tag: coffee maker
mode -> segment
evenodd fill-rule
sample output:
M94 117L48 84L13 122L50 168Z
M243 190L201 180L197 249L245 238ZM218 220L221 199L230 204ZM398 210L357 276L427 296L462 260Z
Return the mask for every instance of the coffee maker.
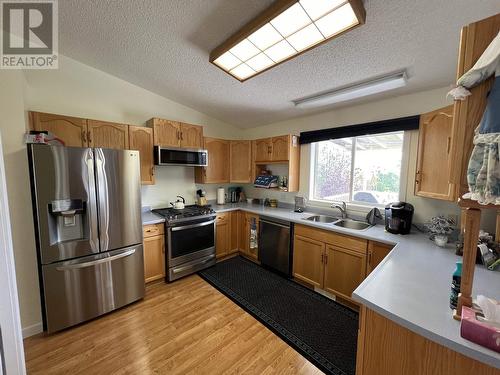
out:
M410 233L412 223L412 219L414 211L414 207L410 204L405 202L394 202L388 204L385 208L385 228L387 232L395 234L406 234Z

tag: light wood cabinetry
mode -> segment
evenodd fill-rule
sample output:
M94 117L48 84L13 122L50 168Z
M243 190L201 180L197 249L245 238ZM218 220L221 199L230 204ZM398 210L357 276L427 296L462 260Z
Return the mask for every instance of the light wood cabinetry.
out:
M230 214L231 227L230 240L230 253L237 253L239 250L240 227L239 222L240 218L239 211L231 211Z
M250 233L253 223L257 231L257 237L258 239L259 216L251 213L241 211L240 220L240 251L245 255L250 258L254 260L258 259L258 247L250 248Z
M294 239L293 272L294 278L327 291L352 302L351 294L366 276L366 259L367 241L362 239L301 225L296 225Z
M274 137L271 139L272 147L272 156L271 161L288 161L289 159L290 146L291 140L291 136L287 135L283 135L285 136Z
M372 241L368 241L368 247L367 268L366 273L367 275L371 273L382 261L389 253L392 250L393 246Z
M450 168L450 182L458 185L458 198L468 191L467 178L467 170L468 164L473 147L474 130L479 124L486 106L488 93L491 89L494 78L490 77L487 81L471 89L471 95L467 97L464 101L454 101L452 139L450 157L451 161ZM491 42L498 34L500 30L500 12L499 14L471 24L463 28L461 34L457 72L457 79L470 69L477 61Z
M363 306L360 315L360 328L358 337L356 375L383 375L390 374L411 375L415 374L424 375L468 375L472 374L491 375L498 375L498 370L463 355L434 342L407 329Z
M66 146L75 147L87 147L87 119L73 117L39 112L29 112L30 124L30 129L38 131L48 131L54 134L58 138L63 141Z
M272 138L267 138L263 139L258 139L254 141L255 147L255 162L265 162L272 161Z
M216 219L216 257L221 258L228 255L230 251L231 247L231 223L230 221L231 217L229 213L218 213Z
M324 260L325 265L324 278L324 284L323 289L331 293L347 299L351 298L352 293L360 283L364 280L366 272L366 252L362 252L348 249L337 246L327 245Z
M295 278L314 286L322 288L323 284L323 279L324 267L323 262L325 251L325 243L307 237L303 237L299 235L294 235L294 242L293 265L293 275Z
M253 183L252 174L252 152L251 141L247 140L239 140L233 141L233 139L230 143L230 182L235 183Z
M129 126L129 148L133 150L138 150L140 155L141 173L141 183L145 185L154 184L155 182L154 168L153 151L153 129L147 127Z
M128 127L127 125L108 122L93 120L88 120L88 143L89 147L97 147L113 149L129 149L129 144Z
M143 245L144 249L144 259L145 283L164 278L165 276L165 251L164 228L164 224L143 225L143 231L144 241Z
M230 141L222 139L205 137L204 140L204 147L208 152L208 167L196 167L195 172L195 183L229 183L230 169L229 171L230 163L229 161L230 157Z
M194 148L198 149L203 147L203 127L201 126L184 123L180 123L180 146L184 148Z
M194 148L198 149L203 147L203 126L194 125L165 119L153 118L147 121L147 126L153 128L154 138L154 145L158 146L171 147Z
M456 190L455 185L449 182L449 170L451 165L450 154L452 139L453 113L453 106L449 106L421 115L420 119L418 152L417 157L417 168L415 184L415 195L419 196L451 201L456 200Z

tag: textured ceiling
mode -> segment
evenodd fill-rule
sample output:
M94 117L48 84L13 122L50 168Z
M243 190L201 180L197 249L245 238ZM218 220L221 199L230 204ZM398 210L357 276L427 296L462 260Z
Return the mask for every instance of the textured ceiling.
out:
M59 0L59 20L60 52L65 55L219 119L240 127L258 126L332 108L306 109L294 109L291 100L352 83L407 67L410 77L409 86L384 95L397 95L451 84L455 77L460 28L464 25L500 12L500 1L493 0L364 0L367 16L365 25L245 82L241 83L208 62L209 52L270 4L272 0L84 0Z

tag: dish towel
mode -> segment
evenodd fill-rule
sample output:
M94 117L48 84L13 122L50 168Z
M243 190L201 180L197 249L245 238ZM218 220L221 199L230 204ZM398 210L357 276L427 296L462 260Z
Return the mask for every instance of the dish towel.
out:
M457 87L448 93L456 100L463 100L470 95L469 89L479 84L495 73L495 80L492 88L488 95L486 108L480 123L476 129L473 142L474 146L468 165L467 176L469 191L463 198L474 200L481 204L491 204L500 205L500 88L500 32L484 52L474 66L457 81Z

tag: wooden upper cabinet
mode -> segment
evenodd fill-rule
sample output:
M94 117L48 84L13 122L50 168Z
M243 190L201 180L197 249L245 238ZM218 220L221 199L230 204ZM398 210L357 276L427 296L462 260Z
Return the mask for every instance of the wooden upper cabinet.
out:
M326 245L324 284L324 288L326 291L351 300L352 293L363 280L366 272L366 253L361 252L330 245Z
M235 183L249 183L253 182L252 177L252 165L251 161L252 157L252 152L251 141L245 140L237 141L230 141L230 182Z
M262 162L271 161L272 159L272 148L273 144L272 142L272 138L267 138L263 139L258 139L254 141L255 143L255 162Z
M454 184L449 183L450 152L452 140L453 112L453 106L449 106L420 116L418 153L417 156L417 168L415 184L415 195L451 201L456 200L456 190Z
M495 79L491 77L470 90L471 94L463 101L454 101L453 124L450 171L450 182L457 184L458 196L468 192L467 175L468 164L473 147L474 132L482 117L486 106L488 93ZM500 13L493 16L471 24L462 28L457 71L457 79L470 70L500 31Z
M325 244L320 241L298 235L294 235L293 267L293 276L298 279L309 284L322 288L323 286L323 278L324 266L323 262L325 253Z
M392 250L393 246L372 241L368 241L368 248L367 271L367 275L371 273L382 261L390 252Z
M203 126L193 125L184 123L180 123L180 146L184 148L193 148L198 149L203 147Z
M37 112L29 112L30 124L31 129L39 131L49 131L64 142L66 146L79 147L87 147L87 120L85 119L61 115Z
M133 150L138 150L140 155L141 173L141 183L146 185L155 183L154 172L153 147L153 129L148 127L129 126L129 148Z
M208 167L196 167L195 174L195 183L229 183L229 171L230 145L230 141L221 139L205 137L204 142L204 147L208 152Z
M97 147L113 149L129 149L129 144L128 125L114 123L94 120L88 120L88 145L91 147Z
M149 127L153 128L154 146L175 147L180 147L180 122L156 118L152 118L145 124Z
M283 135L285 136L273 137L272 140L272 154L271 161L285 161L289 160L290 140L290 135Z

